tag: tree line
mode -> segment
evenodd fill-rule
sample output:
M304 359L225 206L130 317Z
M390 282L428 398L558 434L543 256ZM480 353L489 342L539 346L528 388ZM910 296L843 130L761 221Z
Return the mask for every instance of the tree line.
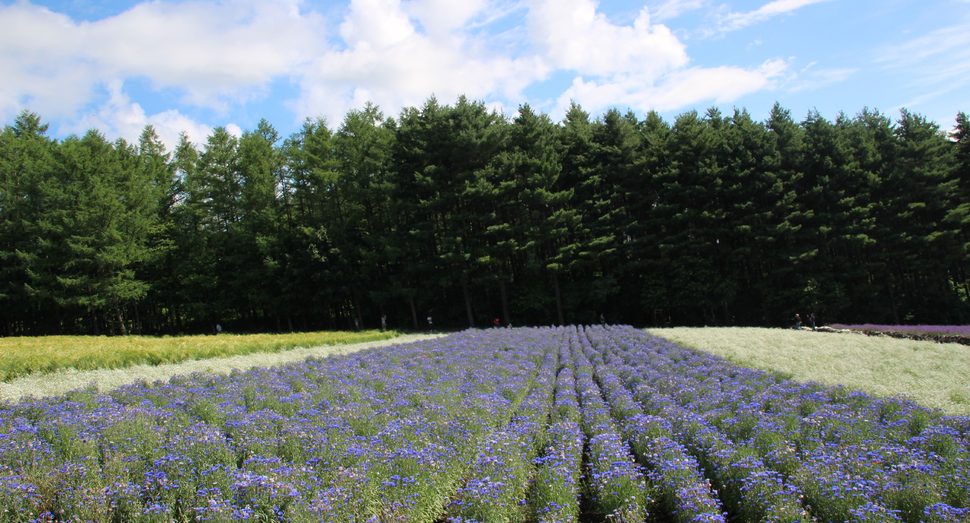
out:
M175 150L167 152L153 127L145 127L137 144L107 140L98 130L56 141L38 115L26 110L0 132L0 318L4 335L212 333L217 324L230 331L279 331L376 327L385 315L388 327L401 329L456 328L516 324L625 323L636 325L787 325L796 312L814 312L823 322L966 323L969 319L970 121L962 111L951 134L919 115L903 110L895 120L871 109L830 121L812 111L799 123L777 103L762 123L740 108L728 117L715 109L685 112L669 123L652 111L643 118L613 109L594 119L575 103L560 123L524 104L511 119L463 96L450 106L432 98L391 118L371 104L349 112L335 130L323 119L307 119L299 131L284 139L266 120L237 137L219 126L198 146L183 135Z

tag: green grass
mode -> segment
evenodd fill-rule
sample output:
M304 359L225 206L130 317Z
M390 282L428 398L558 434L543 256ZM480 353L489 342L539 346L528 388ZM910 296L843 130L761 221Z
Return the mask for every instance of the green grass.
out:
M940 409L949 414L970 415L970 347L958 344L868 336L849 333L839 334L801 330L754 328L671 328L667 329L647 329L651 333L690 347L716 354L745 367L782 372L799 381L814 381L830 385L841 385L882 397L905 396L927 407Z
M76 336L57 336L0 338L0 382L8 382L16 378L39 373L49 373L64 369L90 370L124 368L143 364L156 365L268 352L277 352L299 347L311 347L375 341L395 338L401 334L394 331L382 332L373 330L354 333L342 332L317 332L307 333L236 335L163 337L129 336L108 337Z

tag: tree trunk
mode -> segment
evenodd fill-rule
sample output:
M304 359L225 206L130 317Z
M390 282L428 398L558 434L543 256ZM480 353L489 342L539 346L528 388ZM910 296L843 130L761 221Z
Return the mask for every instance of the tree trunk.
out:
M120 307L116 307L116 315L121 334L123 337L128 335L126 327L124 321L121 309Z
M64 322L61 313L60 307L55 307L56 317L57 315L58 334L63 335L64 333Z
M474 328L474 319L471 300L470 293L468 287L467 281L462 281L462 288L464 296L465 305L469 328Z
M558 272L553 272L553 282L556 306L557 312L558 324L561 326L565 325L562 303L560 287L558 276Z
M135 302L134 306L135 320L135 326L134 324L136 334L141 335L143 330L140 318L139 306Z
M353 309L354 322L356 330L362 330L364 327L363 317L362 316L358 298L354 296L352 301Z
M500 263L499 268L499 282L501 303L503 315L503 320L506 326L511 324L507 287L507 284L503 269Z
M891 306L895 321L895 324L900 324L899 315L895 295L893 291L893 285L890 281L887 289L889 293L890 301Z
M419 329L417 316L416 309L414 301L413 296L409 296L409 302L413 323L413 327L416 332Z

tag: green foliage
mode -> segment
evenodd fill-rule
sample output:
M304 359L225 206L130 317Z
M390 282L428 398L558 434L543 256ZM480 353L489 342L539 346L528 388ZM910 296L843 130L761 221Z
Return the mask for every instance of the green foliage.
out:
M573 103L560 123L524 105L511 119L463 96L450 106L433 98L390 119L371 103L349 112L335 131L323 120L307 120L299 131L284 140L266 120L238 136L217 127L201 146L183 136L173 152L166 151L154 129L146 127L136 145L108 141L97 131L52 141L38 115L26 111L0 133L0 321L4 334L216 332L218 324L234 332L375 328L386 315L388 328L423 329L429 316L437 327L528 324L608 322L650 325L787 325L796 312L816 314L823 323L965 323L970 320L970 125L964 112L950 136L921 116L902 109L896 121L872 109L829 121L813 110L800 123L776 103L765 122L755 122L745 110L686 112L669 123L652 111L643 117L613 109L595 118Z

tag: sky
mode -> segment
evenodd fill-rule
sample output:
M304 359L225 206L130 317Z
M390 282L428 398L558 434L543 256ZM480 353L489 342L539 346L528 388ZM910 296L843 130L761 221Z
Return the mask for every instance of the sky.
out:
M524 103L560 122L572 101L596 118L613 108L643 116L653 109L671 124L680 114L717 107L726 115L745 108L755 120L765 120L776 102L801 122L812 110L833 121L841 112L851 117L867 108L896 119L903 107L951 130L958 112L970 112L970 0L149 0L0 0L0 125L10 125L25 108L50 124L48 135L58 139L96 129L109 138L136 141L146 125L152 125L171 151L183 132L200 147L217 125L239 135L266 119L284 138L298 131L306 119L324 118L335 131L349 112L372 102L388 117L396 117L404 107L421 107L432 95L442 104L454 104L461 95L512 116Z

